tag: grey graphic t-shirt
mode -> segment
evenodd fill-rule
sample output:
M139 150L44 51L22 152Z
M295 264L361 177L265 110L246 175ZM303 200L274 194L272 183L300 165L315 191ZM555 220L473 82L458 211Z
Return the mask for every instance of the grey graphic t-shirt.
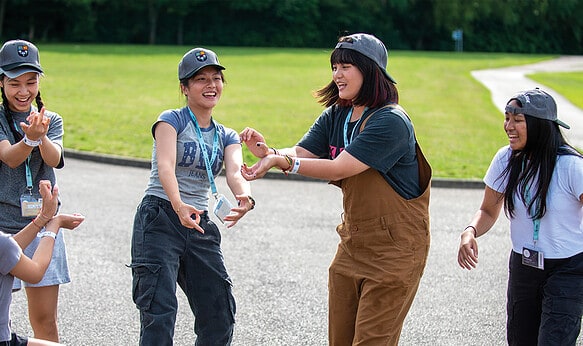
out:
M166 122L175 128L177 133L176 154L176 163L175 172L181 197L184 202L191 205L200 210L208 210L208 202L210 186L201 144L198 139L194 124L191 118L187 107L164 111L152 127L152 135L160 122ZM223 167L224 148L232 144L241 145L238 133L234 130L212 121L211 126L207 128L201 128L204 141L203 145L210 159L212 151L215 134L218 138L218 144L216 158L211 164L214 177L219 175ZM145 193L169 200L159 180L156 150L156 144L154 139L152 155L152 168L149 182Z

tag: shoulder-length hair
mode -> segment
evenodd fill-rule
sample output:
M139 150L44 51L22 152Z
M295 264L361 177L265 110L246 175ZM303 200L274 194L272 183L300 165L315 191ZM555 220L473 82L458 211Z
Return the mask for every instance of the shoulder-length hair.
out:
M525 115L527 130L527 140L524 148L520 150L514 150L509 161L500 178L508 177L508 183L503 195L505 212L508 217L514 217L515 205L514 195L518 195L526 207L532 219L540 219L546 214L546 202L550 184L556 163L558 155L582 155L577 150L567 143L561 132L557 123L547 120ZM523 106L518 99L510 99L519 103L519 107Z
M338 64L350 64L356 66L363 75L363 84L357 96L354 100L345 100L339 98L339 90L334 80L315 92L314 96L318 98L318 102L327 107L337 104L341 106L365 106L371 108L375 108L380 107L388 103L393 103L397 104L399 100L398 92L395 84L388 80L380 69L373 60L354 50L343 48L336 48L332 53L330 59L331 66Z

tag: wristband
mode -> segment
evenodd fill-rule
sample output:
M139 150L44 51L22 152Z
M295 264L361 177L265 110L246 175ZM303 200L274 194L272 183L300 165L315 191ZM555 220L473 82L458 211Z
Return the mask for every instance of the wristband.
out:
M23 142L28 146L32 147L36 147L43 143L41 139L35 141L28 138L26 134L25 134L23 138Z
M49 231L42 231L44 232L39 232L37 235L37 237L42 238L47 237L47 236L52 238L56 240L57 234L53 232Z
M464 230L464 232L469 229L472 229L474 234L474 237L477 237L477 230L474 226L470 225L468 225Z
M290 172L290 173L295 174L297 174L300 167L300 159L295 157L293 167Z

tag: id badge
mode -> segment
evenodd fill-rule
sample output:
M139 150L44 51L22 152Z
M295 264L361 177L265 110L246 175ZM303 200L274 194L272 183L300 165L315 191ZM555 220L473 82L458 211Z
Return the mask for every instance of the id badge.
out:
M20 196L21 214L24 217L33 217L37 216L41 209L42 205L42 197L29 194L24 194Z
M544 256L542 252L534 249L534 247L523 247L522 252L522 264L528 266L539 269L544 270Z
M217 217L223 224L225 223L224 218L231 213L232 204L229 201L223 194L217 196L215 203L213 212Z

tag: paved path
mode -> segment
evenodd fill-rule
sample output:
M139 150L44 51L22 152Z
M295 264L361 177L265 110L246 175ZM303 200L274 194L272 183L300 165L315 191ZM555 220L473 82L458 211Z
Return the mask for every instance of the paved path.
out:
M223 236L223 250L232 279L237 300L237 326L233 346L323 346L327 345L327 284L328 266L335 253L338 239L335 229L341 215L341 194L339 189L323 182L263 179L253 183L253 192L258 207L233 231L226 231ZM131 226L135 208L142 196L150 172L146 169L68 159L65 169L58 173L64 212L80 211L88 217L77 231L65 231L72 282L61 287L59 323L63 342L69 345L137 345L139 326L138 312L131 301L131 272L125 265L130 262ZM402 339L402 345L483 345L483 339L490 345L504 345L506 262L509 249L506 220L502 220L481 243L481 260L479 269L471 272L460 269L456 262L459 233L480 203L481 189L434 188L431 193L432 243L425 275L416 300L408 317ZM180 304L175 341L177 345L193 345L192 318L183 293L178 292ZM12 324L19 333L30 334L23 292L14 293ZM220 176L217 182L219 191L226 191L225 179Z
M486 86L491 92L493 104L503 112L507 101L514 94L519 91L540 87L553 96L557 102L558 112L558 117L571 126L570 130L562 129L564 135L571 144L579 148L583 148L583 110L574 105L562 96L552 89L530 79L526 77L527 74L539 72L552 72L583 71L583 56L565 56L560 58L533 64L496 69L473 71L472 76ZM581 94L583 98L583 90Z

